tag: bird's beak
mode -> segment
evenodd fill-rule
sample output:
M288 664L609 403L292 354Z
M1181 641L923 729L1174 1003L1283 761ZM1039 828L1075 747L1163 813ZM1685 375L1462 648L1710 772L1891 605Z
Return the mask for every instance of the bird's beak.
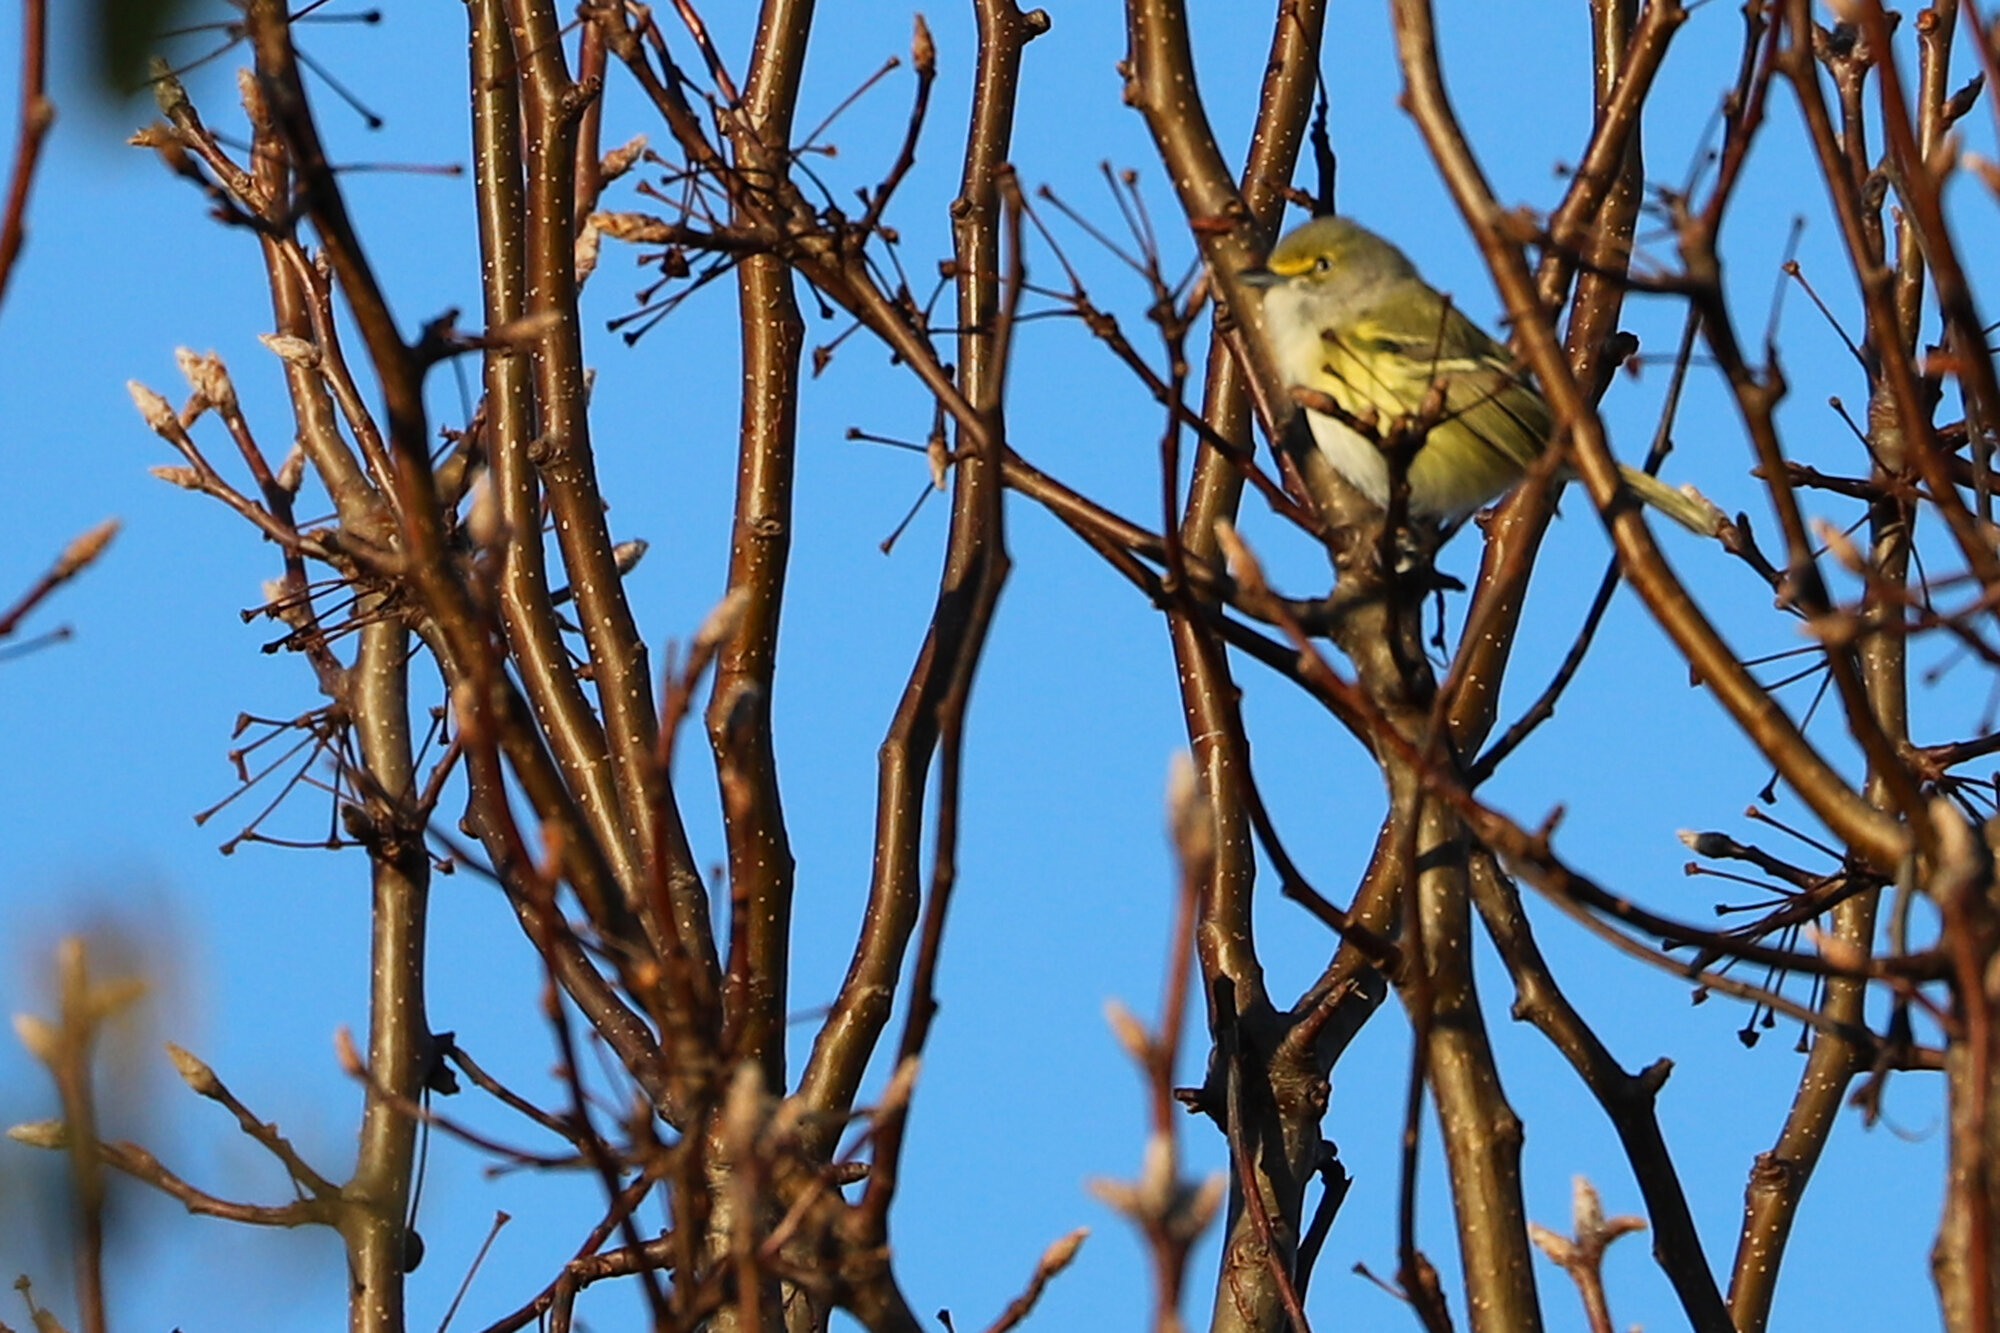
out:
M1283 277L1260 265L1239 271L1238 277L1244 284L1257 289L1265 289L1283 282Z

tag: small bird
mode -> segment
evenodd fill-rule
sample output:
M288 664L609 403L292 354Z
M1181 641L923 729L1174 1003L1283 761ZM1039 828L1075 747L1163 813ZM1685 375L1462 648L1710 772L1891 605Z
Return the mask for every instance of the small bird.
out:
M1548 442L1553 422L1548 404L1505 349L1426 282L1398 247L1342 216L1314 218L1282 238L1263 267L1243 271L1242 279L1262 292L1264 335L1287 384L1326 394L1353 420L1411 418L1426 410L1437 418L1408 465L1408 509L1412 517L1454 522L1517 485ZM1376 506L1387 508L1390 489L1389 461L1376 441L1334 416L1308 408L1305 413L1315 442L1330 464ZM1693 491L1680 491L1637 469L1621 466L1622 479L1638 498L1697 533L1714 536L1724 515Z

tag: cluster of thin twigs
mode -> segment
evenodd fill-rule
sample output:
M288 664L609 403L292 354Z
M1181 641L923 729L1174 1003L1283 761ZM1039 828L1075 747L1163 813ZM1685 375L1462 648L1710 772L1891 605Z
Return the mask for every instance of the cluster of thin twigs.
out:
M177 1054L184 1075L282 1161L301 1197L266 1206L207 1196L137 1147L93 1144L93 1163L124 1171L202 1211L267 1225L329 1224L347 1243L358 1327L402 1327L402 1275L421 1258L415 1195L424 1132L449 1134L517 1169L583 1165L601 1179L607 1207L548 1286L491 1327L567 1327L579 1292L605 1277L631 1278L660 1328L823 1320L837 1306L877 1328L916 1328L888 1263L887 1214L928 1019L955 853L959 736L971 678L1006 567L997 496L1004 449L996 412L1019 270L1018 216L1000 179L1020 49L1047 21L991 2L953 279L959 334L951 353L898 274L886 211L911 164L935 65L920 22L910 139L855 219L807 197L789 121L806 28L798 22L739 91L691 6L676 10L706 69L714 136L652 15L617 5L588 11L572 68L552 6L487 3L472 7L477 182L490 272L481 332L461 335L447 314L404 341L349 216L306 98L291 15L259 0L231 28L254 58L240 85L249 146L213 130L165 67L153 79L163 118L136 136L258 249L273 292L273 351L291 392L293 445L282 459L266 452L219 358L184 353L185 406L135 384L141 415L181 458L161 478L224 503L279 549L283 571L254 613L285 627L270 648L305 655L328 703L290 720L243 719L258 734L235 754L243 790L270 779L277 791L228 843L294 841L265 829L290 792L316 786L330 795L336 821L314 845L363 847L376 879L375 985L366 1045L342 1056L364 1090L361 1155L352 1178L334 1182L248 1112L206 1065ZM792 402L800 369L795 269L926 375L950 411L959 443L936 466L953 474L954 536L936 618L884 763L909 794L884 808L871 920L797 1087L787 1086L789 856L777 797L768 712L790 494ZM666 245L657 260L666 279L735 277L746 305L771 315L745 329L767 422L745 430L746 472L728 595L670 668L660 694L619 583L639 548L612 538L593 476L577 298L601 236ZM548 1108L494 1080L424 1018L425 896L432 873L462 865L498 884L548 969L546 1011L568 1104ZM638 189L679 208L667 235L595 208L601 191L626 171L665 164L638 145L599 153L597 93L614 60L650 95L684 161ZM675 741L708 676L706 721L729 837L728 921L716 930L671 787ZM481 360L484 396L472 421L433 452L421 392L429 368L468 354ZM562 1143L555 1153L512 1148L433 1108L463 1077ZM921 914L912 998L896 1049L898 1074L870 1107L856 1100ZM580 1071L585 1040L607 1051L622 1081L607 1116ZM1081 1238L1045 1255L1029 1291L995 1326L1012 1326ZM939 753L942 793L924 875L924 782ZM434 819L445 800L463 801L467 845ZM238 462L213 462L201 436L214 419ZM420 737L410 715L423 688L444 695ZM352 311L360 345L344 346L334 302ZM649 1199L665 1206L664 1231L637 1221ZM61 1142L91 1138L73 1114Z
M655 1326L821 1328L839 1308L878 1333L909 1333L889 1250L891 1206L957 877L961 737L979 659L1009 570L1003 492L1053 514L1159 609L1178 665L1193 767L1181 776L1172 819L1184 876L1160 1030L1115 1017L1150 1095L1146 1157L1137 1180L1100 1187L1144 1236L1156 1275L1154 1327L1175 1329L1190 1243L1221 1205L1220 1186L1180 1178L1172 1109L1200 1113L1233 1163L1214 1328L1309 1333L1303 1298L1347 1177L1323 1131L1331 1073L1353 1036L1394 993L1412 1029L1392 1286L1432 1333L1452 1325L1415 1216L1424 1107L1436 1113L1457 1219L1466 1308L1479 1329L1539 1326L1533 1245L1580 1285L1593 1327L1609 1327L1602 1249L1632 1220L1607 1221L1587 1186L1569 1239L1530 1226L1521 1196L1521 1136L1473 981L1475 946L1496 948L1516 989L1514 1013L1551 1040L1626 1148L1656 1248L1691 1328L1720 1333L1764 1326L1789 1229L1835 1115L1850 1094L1871 1111L1892 1071L1942 1069L1953 1113L1940 1293L1950 1328L1991 1327L1999 1267L1994 1005L1986 979L2000 950L1990 851L1996 784L1964 770L2000 749L1989 721L1964 740L1917 744L1908 714L1913 648L1946 641L1964 661L2000 667L1991 473L2000 382L1939 201L1996 56L1972 4L1935 4L1914 25L1918 80L1905 89L1891 19L1870 0L1834 29L1799 0L1745 6L1741 67L1719 115L1713 168L1670 188L1650 185L1637 131L1686 10L1673 0L1593 3L1597 116L1560 202L1538 215L1492 197L1447 96L1425 0L1393 0L1406 101L1508 305L1517 352L1559 423L1543 462L1483 524L1483 560L1453 641L1425 632L1425 610L1447 585L1429 566L1441 534L1371 510L1287 424L1332 403L1285 387L1255 334L1256 306L1239 275L1262 257L1308 138L1324 7L1279 5L1251 151L1231 172L1198 102L1186 15L1174 0L1130 0L1126 99L1145 117L1199 258L1173 265L1133 174L1105 171L1124 238L1051 191L1029 194L1008 164L1022 50L1049 24L1009 0L984 0L951 251L935 282L915 283L892 221L936 80L936 50L919 19L902 144L874 184L845 205L810 164L828 126L792 125L811 15L774 0L740 79L687 0L661 12L591 0L572 32L539 0L475 0L468 7L484 302L472 334L449 314L405 340L347 211L300 76L292 23L273 0L248 0L246 149L210 128L170 72L155 79L163 118L136 137L242 230L268 274L294 444L273 458L215 356L183 355L186 404L133 387L145 421L181 459L164 479L225 504L279 549L282 572L255 613L281 624L328 702L279 722L246 719L243 787L270 775L280 790L231 842L289 840L263 830L288 791L317 786L335 819L316 846L359 844L377 895L374 986L367 1041L343 1056L363 1088L362 1155L337 1183L304 1162L193 1056L175 1057L285 1167L298 1198L253 1205L203 1194L137 1147L98 1143L70 1103L61 1129L36 1131L78 1161L79 1181L120 1169L196 1209L269 1225L335 1227L348 1247L358 1328L401 1328L402 1275L420 1256L415 1205L421 1131L529 1170L582 1166L606 1203L572 1259L492 1329L568 1327L579 1293L627 1277ZM770 724L793 498L798 389L864 332L920 382L931 400L927 484L951 509L937 602L882 749L869 908L845 980L796 1067L788 1058L789 921L795 886ZM1701 874L1755 887L1728 930L1649 909L1558 850L1560 807L1530 826L1480 795L1486 780L1554 714L1621 582L1637 597L1775 776L1749 818L1815 851L1819 864L1721 831L1688 835ZM694 291L732 280L743 311L745 389L728 592L661 686L620 582L642 549L610 532L591 447L579 290L602 265L602 241L636 245L650 275L614 330L635 344ZM1655 1110L1667 1062L1629 1072L1566 997L1541 952L1520 884L1615 949L1747 1001L1746 1043L1781 1015L1800 1023L1807 1065L1787 1124L1750 1174L1743 1234L1726 1284L1704 1250ZM1720 228L1784 86L1799 108L1856 274L1866 406L1854 476L1803 467L1776 428L1785 383L1771 332L1760 361L1746 346L1721 286ZM1781 680L1757 672L1777 659L1744 658L1622 495L1598 404L1633 348L1618 319L1633 291L1685 302L1684 331L1648 463L1672 441L1682 386L1700 345L1729 388L1778 543L1769 553L1746 514L1722 524L1720 544L1810 647ZM562 1105L494 1081L424 1014L425 898L431 875L466 866L498 886L546 967L543 1010L558 1055ZM1072 318L1161 412L1157 527L1112 512L1029 461L1003 411L1023 322ZM1318 888L1288 851L1253 768L1235 663L1247 658L1323 706L1386 780L1375 855L1352 893ZM1575 471L1616 554L1570 651L1533 703L1502 729L1499 697L1563 468ZM1250 923L1260 864L1330 933L1321 976L1289 1002L1268 991ZM676 740L710 680L703 718L728 841L719 922L684 831L673 778ZM1288 596L1237 528L1246 486L1278 522L1325 546L1337 581ZM1136 275L1157 352L1142 351L1057 233L1065 226ZM562 1145L524 1150L472 1129L433 1102L462 1076ZM424 403L425 376L452 358L477 359L481 404L436 450ZM606 80L628 78L665 130L662 146L600 144ZM1202 1085L1175 1089L1190 954L1201 978L1211 1055ZM1640 271L1634 235L1649 209L1672 228L1678 263ZM1436 418L1349 421L1406 461ZM798 292L850 323L808 351ZM579 1050L609 1054L619 1086L593 1093ZM1781 785L1820 827L1793 828L1766 811ZM871 1106L859 1099L869 1063L893 1054L895 1074ZM1006 1329L1076 1249L1046 1254ZM1963 32L1982 69L1953 88L1952 45ZM1863 507L1849 524L1807 512L1822 499ZM1777 696L1810 679L1814 698L1795 718ZM224 467L201 442L212 421L236 459ZM462 839L439 826L439 806L463 800ZM1811 725L1823 699L1852 751ZM290 736L291 748L253 772L250 752ZM1029 273L1028 237L1063 281ZM663 1204L666 1225L641 1227L642 1205Z

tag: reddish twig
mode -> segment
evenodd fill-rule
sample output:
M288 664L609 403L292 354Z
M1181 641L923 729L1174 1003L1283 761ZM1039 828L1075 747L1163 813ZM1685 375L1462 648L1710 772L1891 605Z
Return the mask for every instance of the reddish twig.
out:
M22 0L21 75L20 106L14 162L0 219L0 306L4 306L8 283L26 238L26 211L42 148L55 117L55 106L46 93L47 37L47 0Z

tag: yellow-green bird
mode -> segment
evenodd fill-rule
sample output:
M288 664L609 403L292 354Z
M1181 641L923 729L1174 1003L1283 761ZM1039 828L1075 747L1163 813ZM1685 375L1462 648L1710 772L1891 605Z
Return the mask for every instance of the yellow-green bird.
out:
M1548 404L1506 350L1424 280L1398 247L1344 217L1317 217L1281 239L1264 267L1244 271L1243 280L1262 291L1264 335L1286 383L1325 393L1352 418L1387 422L1435 407L1439 418L1408 465L1408 510L1413 517L1451 521L1464 517L1517 484L1548 442L1552 423ZM1315 442L1330 464L1375 505L1386 508L1390 489L1388 461L1377 442L1329 414L1305 411ZM1638 498L1697 533L1713 535L1724 515L1704 497L1676 489L1636 469L1620 466L1623 479Z

